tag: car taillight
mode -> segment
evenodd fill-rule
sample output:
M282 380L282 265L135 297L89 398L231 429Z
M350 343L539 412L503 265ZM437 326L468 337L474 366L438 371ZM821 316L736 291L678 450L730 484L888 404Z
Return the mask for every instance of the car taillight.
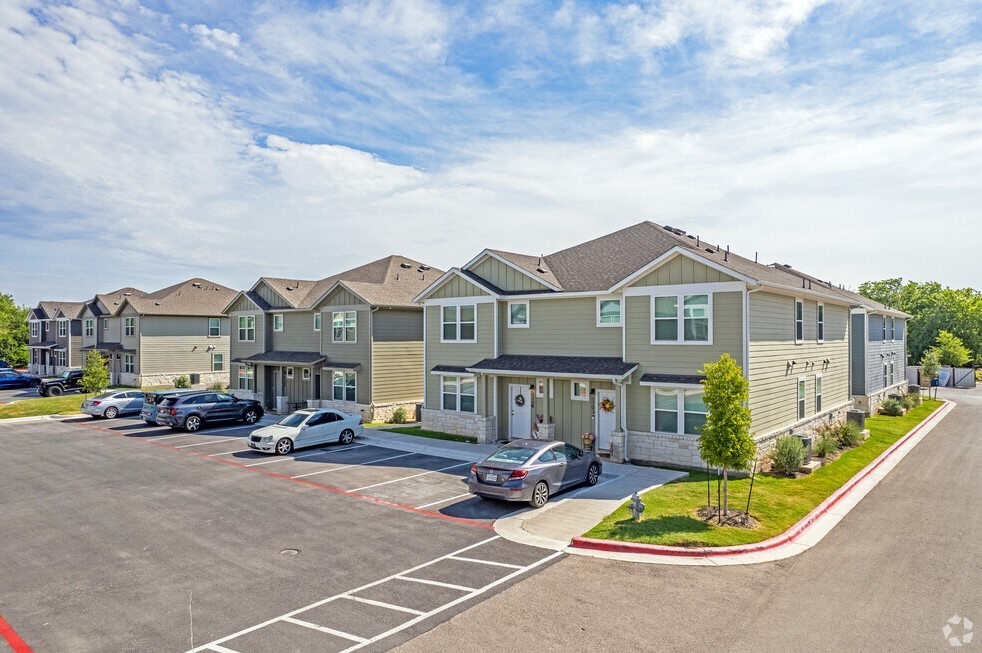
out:
M470 469L471 473L472 474L476 475L477 473L477 464L473 464Z
M177 415L178 411L176 408L170 408L172 409L167 409L166 412L173 416Z
M101 404L103 402L96 400L92 401L92 403L93 406L97 406Z
M514 470L509 478L512 479L521 479L526 477L528 473L528 470Z
M364 419L362 416L359 421L359 425L363 425L364 423Z

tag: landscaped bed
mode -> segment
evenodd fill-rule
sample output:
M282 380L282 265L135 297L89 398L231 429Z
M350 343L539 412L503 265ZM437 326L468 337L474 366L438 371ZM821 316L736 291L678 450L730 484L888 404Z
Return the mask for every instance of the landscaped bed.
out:
M862 445L846 451L832 462L802 478L790 478L771 473L757 474L749 513L760 522L757 528L720 527L697 518L696 512L707 504L707 486L705 473L692 473L689 477L667 484L642 496L646 509L640 522L634 522L626 503L583 536L590 538L675 546L729 546L758 542L781 534L802 518L898 440L943 404L939 401L927 400L902 417L872 416L865 421L871 435ZM729 506L733 509L745 510L750 478L729 480ZM711 478L712 503L716 502L716 475Z
M426 430L418 426L406 427L395 427L382 425L379 430L428 438L458 442L476 443L477 439L472 436L464 436Z

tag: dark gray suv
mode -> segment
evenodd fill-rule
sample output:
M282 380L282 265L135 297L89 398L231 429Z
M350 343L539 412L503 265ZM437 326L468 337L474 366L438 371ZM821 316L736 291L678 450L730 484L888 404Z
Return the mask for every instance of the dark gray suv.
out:
M205 390L176 396L166 397L158 406L156 420L158 424L165 425L175 429L182 429L194 433L207 424L222 422L242 421L248 424L255 424L264 414L263 408L257 401L237 398L225 393Z

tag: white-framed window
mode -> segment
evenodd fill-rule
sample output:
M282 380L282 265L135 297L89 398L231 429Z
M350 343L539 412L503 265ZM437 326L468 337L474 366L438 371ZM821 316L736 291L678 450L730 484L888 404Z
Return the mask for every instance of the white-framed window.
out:
M135 317L124 317L124 335L127 337L133 337L135 334Z
M57 358L57 365L63 367L67 365L67 359L65 350L59 350Z
M220 318L214 317L210 317L208 324L208 337L220 337L221 331Z
M356 377L356 373L348 371L334 371L332 384L333 390L333 400L355 402L357 394Z
M282 332L283 330L284 321L283 314L273 314L273 332Z
M95 325L93 319L85 319L83 324L84 330L84 335L87 337L94 337Z
M451 305L442 307L442 319L441 342L476 342L476 326L477 304L465 304L463 305Z
M795 299L794 304L794 326L795 343L802 343L804 340L804 302L800 299Z
M889 384L892 385L895 383L895 369L894 362L891 361L889 364Z
M699 388L685 389L687 388L653 387L651 393L651 429L656 432L694 435L698 435L702 426L706 420L708 412L703 400L703 390Z
M622 303L620 298L597 298L597 327L618 327L622 325Z
M108 332L109 328L109 320L110 319L106 318L103 321L103 330Z
M123 359L123 373L135 373L135 356L132 354L124 354Z
M238 380L237 387L241 390L253 390L254 386L254 367L241 365L238 368Z
M712 294L658 296L653 297L652 306L652 344L712 344Z
M589 382L585 381L579 381L573 380L570 385L570 392L571 400L580 401L588 401L589 397Z
M40 323L36 321L30 321L30 336L33 338L40 338Z
M243 342L254 342L256 337L255 326L255 316L238 316L238 341Z
M311 377L310 370L310 368L304 367L306 368L302 368L302 380L307 381L309 381Z
M67 336L67 330L68 322L65 320L58 320L58 336L63 337Z
M224 353L212 353L212 371L216 372L224 370Z
M881 340L886 342L887 338L887 316L882 316L881 321L882 329L882 333Z
M332 342L340 342L355 343L357 339L357 311L336 311L332 313Z
M44 324L44 329L45 333L48 333L50 329L50 323L49 321L45 321Z
M476 377L441 376L441 406L443 410L472 413L476 412Z
M290 367L286 367L285 373L287 379L293 379L294 377L294 369L291 365Z
M824 304L820 303L817 306L817 342L824 342L825 317Z
M508 302L508 328L529 328L529 301L516 301L514 302Z
M896 338L896 318L891 316L890 321L891 321L890 328L890 340L895 342Z
M542 398L545 396L547 380L543 378L536 378L536 397Z
M816 414L822 412L822 387L823 379L822 375L819 374L815 376L815 408Z
M803 378L799 378L797 382L797 419L800 420L804 419L806 412L806 380Z
M322 313L318 312L313 315L313 331L317 332L321 331L322 327Z
M887 362L883 362L883 386L884 388L889 385L888 381L889 375L889 366Z

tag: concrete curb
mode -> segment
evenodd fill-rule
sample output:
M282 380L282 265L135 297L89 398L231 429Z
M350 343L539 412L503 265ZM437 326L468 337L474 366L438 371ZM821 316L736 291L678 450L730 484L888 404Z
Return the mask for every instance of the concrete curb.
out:
M567 552L589 554L638 561L646 557L651 559L642 561L666 564L694 564L699 565L734 564L749 564L786 558L800 553L815 545L901 460L957 405L951 401L945 401L944 405L892 445L803 518L782 534L761 542L740 546L687 548L577 537L572 540ZM888 469L879 470L882 464Z
M56 414L48 415L23 417L19 418L0 419L0 425L15 423L19 423L35 421L53 420L55 419L59 420L68 418L79 417L86 417L79 412L78 414L60 415Z
M499 445L482 445L424 438L419 436L400 434L375 428L371 429L366 428L358 440L365 443L408 452L430 455L466 462L476 462L482 459L498 448ZM377 435L384 432L385 436Z

